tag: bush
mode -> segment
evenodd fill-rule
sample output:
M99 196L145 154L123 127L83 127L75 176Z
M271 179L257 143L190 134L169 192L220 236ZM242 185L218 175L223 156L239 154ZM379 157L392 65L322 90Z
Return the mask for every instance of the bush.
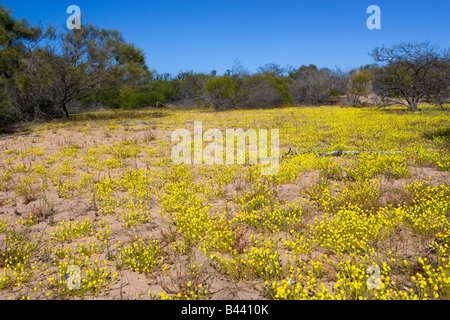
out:
M165 104L169 102L173 94L173 89L169 83L165 81L160 80L151 83L148 85L139 87L135 89L128 88L121 90L118 96L111 100L111 104L115 105L119 105L122 109L138 109L148 107L156 107L160 104Z
M368 68L364 70L358 70L354 71L352 75L348 84L347 93L346 91L348 101L352 106L356 106L361 105L361 98L368 96L370 92L371 72Z
M245 107L253 108L266 107L273 107L291 104L294 100L292 96L289 92L288 85L286 79L282 77L277 77L270 74L256 74L246 79L245 85L246 89L246 95L242 104Z
M329 69L318 69L315 65L301 66L298 70L290 75L291 80L289 88L290 92L294 98L296 103L320 104L325 102L329 98L331 90L334 88L335 77Z
M205 90L207 94L207 97L214 106L219 109L226 108L234 107L240 101L239 90L239 79L235 78L226 75L219 77L215 77L208 80L205 85Z
M13 109L11 105L7 99L5 94L4 93L0 91L0 124L1 126L2 122L7 122L13 119Z

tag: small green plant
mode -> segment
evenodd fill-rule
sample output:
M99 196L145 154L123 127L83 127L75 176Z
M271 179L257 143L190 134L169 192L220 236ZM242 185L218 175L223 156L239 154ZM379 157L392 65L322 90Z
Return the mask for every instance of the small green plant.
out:
M130 210L128 209L124 211L120 211L123 223L127 228L130 228L131 226L135 226L143 224L151 218L150 215L149 211L139 210Z
M117 272L113 274L108 268L106 260L103 262L105 266L101 267L98 259L95 259L95 261L89 262L86 255L85 259L79 256L74 256L74 257L65 261L59 261L58 266L59 272L47 278L47 286L52 294L62 297L78 297L82 299L88 294L91 294L95 297L109 288L114 283L118 276Z
M37 190L35 186L34 185L35 180L36 182L37 177L33 175L28 175L23 178L22 178L20 183L16 186L15 191L16 195L22 197L23 197L24 204L27 204L37 199Z
M92 224L89 218L86 218L84 222L75 221L73 224L70 220L68 223L64 220L62 220L58 227L57 225L50 233L52 240L59 242L63 242L74 239L92 232L93 228L92 229Z
M136 241L127 246L119 248L120 258L122 262L125 266L133 271L141 273L150 273L161 266L163 262L164 258L160 256L161 252L160 248L159 241L155 240L150 240L147 245L143 239L136 238Z

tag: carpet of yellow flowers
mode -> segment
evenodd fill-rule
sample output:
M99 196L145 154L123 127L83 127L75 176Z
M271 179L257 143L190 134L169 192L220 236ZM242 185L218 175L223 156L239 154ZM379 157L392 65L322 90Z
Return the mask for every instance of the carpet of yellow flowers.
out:
M450 299L450 112L429 106L414 114L401 108L363 109L323 107L230 111L165 109L128 112L108 111L75 115L69 121L37 124L28 127L29 135L0 140L0 299L362 299ZM171 131L182 128L193 130L194 121L203 121L203 128L280 129L280 155L291 149L291 155L283 158L276 176L261 176L260 165L174 165L171 159ZM332 151L356 151L360 153L324 154Z

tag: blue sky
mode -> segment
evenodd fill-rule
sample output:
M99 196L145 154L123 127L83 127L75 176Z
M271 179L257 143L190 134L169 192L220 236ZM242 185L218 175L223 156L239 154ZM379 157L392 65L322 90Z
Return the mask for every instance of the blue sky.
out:
M69 15L65 11L72 4L80 6L83 16L82 23L89 23L105 28L113 28L119 30L128 42L133 42L146 53L147 65L158 72L175 74L181 71L209 72L216 69L220 75L231 67L236 58L251 72L255 72L259 66L269 63L296 67L313 63L320 67L339 68L346 70L373 62L368 53L376 46L384 44L388 46L401 41L419 41L428 40L444 48L450 47L450 0L393 0L389 1L373 0L344 0L340 1L310 0L200 0L130 0L124 1L88 0L42 0L38 1L0 0L0 3L13 10L13 17L27 18L31 24L53 25L64 26ZM365 25L370 15L366 13L367 7L373 4L381 8L381 30L369 30Z

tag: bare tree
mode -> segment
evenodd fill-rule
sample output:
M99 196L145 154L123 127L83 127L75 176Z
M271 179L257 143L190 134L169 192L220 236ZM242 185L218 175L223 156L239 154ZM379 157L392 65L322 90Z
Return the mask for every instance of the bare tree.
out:
M258 68L258 72L261 73L271 76L276 77L280 77L284 75L286 71L286 68L283 68L279 65L274 63L269 63Z
M296 102L301 103L319 104L325 102L330 95L334 80L333 73L328 69L319 69L314 65L300 67L294 74L291 74L292 82L291 80L290 91Z
M428 42L410 42L397 44L389 48L383 46L375 48L370 54L376 62L382 63L384 67L374 70L373 88L374 92L380 96L397 98L398 102L406 106L412 111L417 111L419 101L427 96L435 94L436 88L448 87L448 69L441 66L448 64L448 55L439 51L437 46L432 45ZM442 93L443 89L438 91Z
M245 86L245 95L241 102L242 106L251 108L274 107L279 106L283 104L283 99L282 94L277 87L275 82L277 79L271 75L267 74L256 74L246 79Z
M345 95L348 87L348 81L349 83L351 77L350 72L348 72L344 71L339 68L336 68L333 72L333 88L336 89L337 93L340 95Z
M433 73L434 77L429 78L430 84L430 89L427 93L425 97L425 101L429 103L437 105L444 109L444 105L448 100L450 96L450 52L447 51L444 58L437 64Z
M225 74L234 78L242 78L248 76L249 76L249 72L247 68L243 66L241 62L240 62L237 57L233 62L231 69L228 69Z

